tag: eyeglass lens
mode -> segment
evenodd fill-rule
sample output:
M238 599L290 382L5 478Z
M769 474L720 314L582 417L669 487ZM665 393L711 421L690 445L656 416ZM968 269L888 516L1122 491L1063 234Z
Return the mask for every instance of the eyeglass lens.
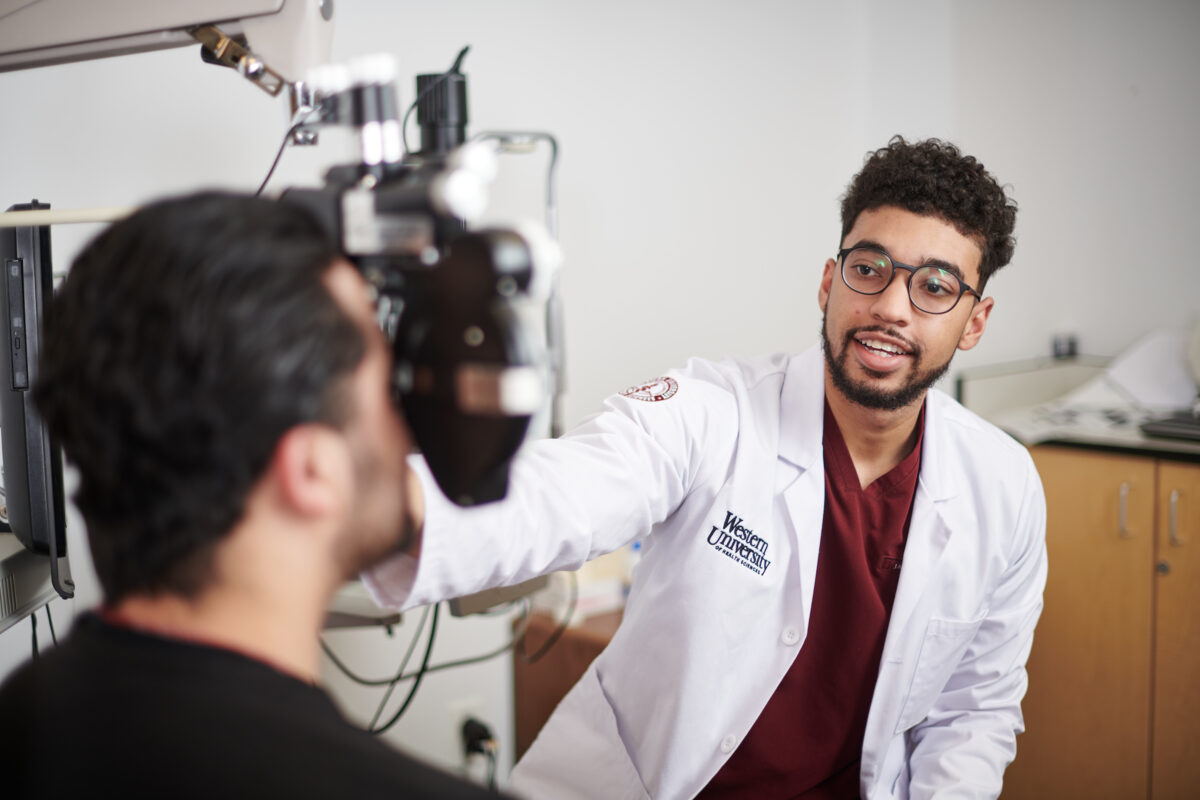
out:
M911 302L920 309L932 313L944 313L954 307L961 294L961 284L954 274L938 267L927 266L915 269L908 283L908 291ZM846 254L842 273L847 284L851 289L864 294L879 294L889 285L895 268L890 258L882 252L868 249L856 249Z

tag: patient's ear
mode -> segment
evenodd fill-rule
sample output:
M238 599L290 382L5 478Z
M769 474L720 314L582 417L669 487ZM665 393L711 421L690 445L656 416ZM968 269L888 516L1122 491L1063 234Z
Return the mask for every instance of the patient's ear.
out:
M292 428L283 435L275 449L270 466L282 501L295 512L303 515L322 516L339 513L346 504L353 473L353 466L345 439L338 431L323 424L303 424Z

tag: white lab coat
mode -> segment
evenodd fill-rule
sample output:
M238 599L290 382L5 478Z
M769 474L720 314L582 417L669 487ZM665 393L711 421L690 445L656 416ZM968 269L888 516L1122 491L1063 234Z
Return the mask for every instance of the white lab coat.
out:
M597 414L561 439L534 443L514 463L510 496L503 502L465 511L447 503L424 473L428 514L419 564L407 556L391 559L365 578L383 603L405 608L578 566L641 536L645 542L620 630L557 709L512 775L512 790L538 800L585 798L690 798L703 788L745 736L803 645L811 607L823 520L823 354L816 348L800 355L716 363L697 359L670 375L679 386L673 397L656 403L616 396ZM1043 493L1029 454L1018 443L936 390L927 400L922 460L902 568L864 737L860 784L863 798L996 797L1023 724L1019 705L1026 688L1025 666L1041 604L1046 570ZM715 546L730 514L741 520L742 535L723 550Z

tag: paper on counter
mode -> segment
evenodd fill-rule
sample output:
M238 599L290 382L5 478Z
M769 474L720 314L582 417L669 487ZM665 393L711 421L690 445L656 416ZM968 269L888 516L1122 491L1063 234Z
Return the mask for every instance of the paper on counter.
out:
M1160 330L1147 335L1113 361L1106 375L1106 382L1113 388L1125 395L1138 408L1148 411L1168 412L1191 407L1196 399L1198 388L1188 365L1186 336L1180 330Z

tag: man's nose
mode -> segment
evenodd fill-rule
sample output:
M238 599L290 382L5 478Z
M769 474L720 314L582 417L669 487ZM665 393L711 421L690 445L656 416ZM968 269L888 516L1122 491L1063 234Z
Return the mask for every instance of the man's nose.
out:
M881 320L901 326L905 325L910 321L912 313L912 307L908 291L908 281L911 275L898 269L892 280L885 290L876 296L871 308L872 315Z

